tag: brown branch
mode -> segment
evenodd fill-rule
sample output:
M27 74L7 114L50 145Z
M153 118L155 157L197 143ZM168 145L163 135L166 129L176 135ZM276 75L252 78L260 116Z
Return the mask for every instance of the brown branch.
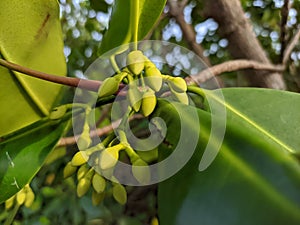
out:
M207 64L205 65L211 66L211 62L208 58L204 56L204 50L201 45L199 45L196 41L196 34L192 25L185 22L184 16L183 12L184 8L188 2L189 1L182 1L180 2L172 0L168 0L169 10L170 8L169 14L175 18L181 29L183 33L185 39L189 45L192 50Z
M97 129L90 132L90 137L100 137L109 133L115 129L116 128L117 128L120 122L120 120L118 120L102 128ZM63 147L72 145L76 144L76 140L78 139L80 135L76 135L76 136L61 138L59 142L56 147Z
M255 61L249 60L233 60L231 61L226 62L216 65L204 70L196 75L192 75L188 80L188 84L194 82L198 84L204 83L205 82L214 77L226 72L231 72L239 70L248 69L262 70L274 72L281 72L285 69L282 65L276 66L269 64L259 63Z
M280 37L281 47L281 51L280 58L281 62L283 61L284 53L286 48L286 44L287 28L287 24L289 11L291 6L290 1L291 0L284 0L284 4L281 10L281 32Z
M204 11L207 18L213 18L219 25L218 32L222 38L226 38L228 41L228 46L227 48L233 59L241 59L254 60L261 63L269 65L272 64L265 50L262 46L254 32L251 21L246 17L240 0L207 0L203 2L205 7ZM278 73L259 70L245 70L246 79L249 81L249 86L269 88L285 90L287 88L282 74Z
M89 90L97 92L102 82L98 81L87 80L76 78L70 77L66 77L49 74L21 66L3 59L0 59L0 65L14 71L16 71L29 76L59 84L71 86Z
M91 138L96 137L101 137L101 136L109 134L112 131L118 127L121 121L121 119L119 119L104 127L93 130L90 132L90 136ZM72 145L76 144L76 140L78 139L80 135L76 135L76 136L61 138L59 142L56 147L63 147ZM141 114L135 114L137 115L134 115L128 120L131 121L135 119L139 119L144 118Z
M282 63L285 67L286 66L290 56L293 50L298 43L298 42L300 38L300 28L299 28L289 44L288 45L286 49L285 50L283 59Z

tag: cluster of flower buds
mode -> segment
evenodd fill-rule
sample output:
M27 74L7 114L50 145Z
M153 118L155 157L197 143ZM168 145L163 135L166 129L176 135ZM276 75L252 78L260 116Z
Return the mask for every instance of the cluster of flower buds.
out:
M116 93L119 88L120 83L128 84L127 98L134 111L142 113L145 117L149 116L154 110L156 105L156 93L160 91L164 82L168 85L173 97L178 101L184 104L188 104L188 97L186 93L187 89L187 85L184 79L180 77L175 77L161 74L160 70L140 51L136 50L131 52L127 56L127 66L119 73L112 77L105 79L100 88L98 94L100 98L109 96Z
M64 169L64 177L66 178L76 173L78 182L77 187L77 195L80 197L84 195L92 188L92 198L93 204L97 205L103 200L105 196L111 193L117 202L125 205L127 196L125 187L119 183L117 179L113 176L115 167L120 159L120 152L124 151L128 157L132 166L132 174L138 183L148 185L151 179L151 174L148 162L137 153L130 145L127 140L126 133L121 125L116 132L117 138L113 133L113 138L108 136L103 142L91 147L92 142L90 136L89 117L91 113L91 109L87 107L85 113L86 118L82 130L82 132L77 141L78 146L81 151L76 153ZM156 95L160 94L164 84L168 87L173 97L178 101L184 104L188 104L187 85L183 78L166 75L161 74L160 70L140 51L132 51L127 56L127 67L117 74L104 80L98 92L99 98L110 96L118 92L120 83L127 84L127 100L129 108L129 112L122 119L122 121L128 120L129 115L133 113L140 113L146 117L150 116L153 112L157 103L157 99ZM154 151L148 153L152 156Z
M119 143L115 145L115 139L106 146L102 143L82 151L77 152L69 163L68 162L63 171L65 179L75 174L77 175L77 193L78 197L81 197L87 193L92 186L92 201L94 205L98 205L103 200L105 196L111 193L116 201L121 204L125 204L127 200L127 195L125 187L119 183L117 179L113 175L114 168L119 160L119 151L125 151L129 157L132 164L132 173L138 182L146 184L150 179L150 171L146 162L140 158L138 154L126 144ZM102 177L102 173L107 175ZM105 179L109 176L110 179Z
M93 190L92 197L92 201L94 205L98 205L104 199L105 195L106 185L107 181L102 176L95 172L95 171L88 163L88 159L82 151L79 151L74 155L72 159L65 167L63 172L64 178L67 178L71 176L76 173L78 182L77 185L77 193L78 197L81 197L85 195L89 190L92 185Z
M19 206L23 205L28 208L33 204L35 197L35 195L28 183L27 184L16 194L12 196L12 197L5 201L5 208L6 210L10 210L15 205Z

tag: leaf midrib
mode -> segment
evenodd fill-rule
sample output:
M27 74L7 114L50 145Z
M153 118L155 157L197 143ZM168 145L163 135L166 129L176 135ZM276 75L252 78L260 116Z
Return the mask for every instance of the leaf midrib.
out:
M262 133L268 137L283 148L287 150L290 153L294 154L297 152L294 150L289 146L285 143L280 140L254 121L249 118L244 114L242 113L237 109L233 106L229 104L225 101L223 101L219 98L212 93L214 92L208 91L207 90L206 95L208 95L218 102L219 103L223 105L229 110L237 116L242 119Z

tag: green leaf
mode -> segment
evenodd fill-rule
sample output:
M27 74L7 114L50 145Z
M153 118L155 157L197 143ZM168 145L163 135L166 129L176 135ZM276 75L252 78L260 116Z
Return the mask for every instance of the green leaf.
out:
M296 93L281 91L270 89L240 88L229 88L222 91L226 102L227 116L227 121L237 123L244 129L251 130L259 135L267 142L275 142L280 148L292 153L300 153L300 112L300 95ZM215 92L207 92L212 98L218 102L223 102L220 98L212 94Z
M109 24L109 28L106 33L105 33L98 52L100 56L113 49L125 44L129 43L133 41L133 37L134 29L133 31L135 17L134 19L132 15L133 5L137 1L139 2L138 23L138 40L142 40L150 31L155 24L159 17L166 3L166 0L116 0L112 10L111 18ZM123 48L117 48L114 53L117 54L123 50Z
M30 181L40 169L48 155L54 147L64 132L67 124L68 124L68 120L42 120L32 125L25 129L20 130L18 134L5 141L0 143L0 203L9 198L16 193Z
M131 0L116 0L114 4L112 9L112 13L109 24L109 28L104 35L99 49L97 54L101 55L107 52L124 44L128 44L131 40L130 15Z
M11 1L1 1L0 4L1 11L0 16L0 57L13 62L32 69L62 76L66 76L66 65L63 53L63 41L59 16L59 6L56 0L43 1L35 0L29 2L13 0ZM56 100L61 89L60 85L43 81L16 73L10 72L6 69L1 67L0 72L1 79L0 86L0 128L0 137L10 133L35 122L48 114Z
M228 122L224 141L218 155L211 165L205 170L201 172L197 169L210 135L210 114L198 109L201 130L197 147L194 156L190 161L181 171L171 178L159 184L158 201L160 224L165 225L193 224L228 225L242 224L249 225L255 224L259 225L278 224L300 224L300 166L296 158L289 154L276 142L265 142L266 138L262 133L254 132L235 120ZM180 116L171 105L163 104L159 101L156 115L166 120L168 125L168 131L166 139L169 146L176 145L180 134L176 134L182 122L191 127L188 136L199 129L190 115L195 108L188 106L184 106L186 114ZM163 145L159 147L162 159L170 154L172 149ZM283 131L293 136L299 136L299 132ZM258 97L255 102L259 107L263 107ZM232 90L231 94L241 97L237 91ZM289 101L291 94L287 93L285 100ZM299 96L290 101L299 100ZM292 101L287 111L293 106ZM297 115L290 114L290 119ZM224 93L227 100L229 95ZM289 123L293 123L292 118Z
M138 39L141 40L150 32L152 28L156 23L162 12L166 3L166 0L140 0L139 6L140 6L139 26L138 33Z

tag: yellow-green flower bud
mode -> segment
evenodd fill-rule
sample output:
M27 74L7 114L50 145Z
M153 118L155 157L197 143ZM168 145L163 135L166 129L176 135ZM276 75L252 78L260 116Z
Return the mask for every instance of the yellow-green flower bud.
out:
M90 135L90 128L88 123L86 122L83 127L83 130L77 141L77 143L78 149L83 150L87 149L91 144L92 141Z
M92 180L92 184L94 189L97 193L101 193L104 192L104 191L106 187L106 181L100 174L96 173L95 173Z
M99 164L100 168L104 170L111 168L115 166L118 160L119 156L119 151L123 149L123 146L119 144L120 145L117 145L110 147L107 148L101 152Z
M145 74L146 78L145 79L146 84L152 89L157 92L161 89L163 80L161 74L161 72L155 67L148 67L147 69L146 67Z
M86 175L90 168L89 167L86 163L82 165L81 165L77 172L77 180L80 180L81 179Z
M92 176L94 175L94 170L92 169L90 169L86 175L81 179L79 181L77 185L77 196L80 197L81 197L86 194L89 189L91 185Z
M137 75L141 73L143 71L144 67L144 63L145 61L144 56L142 52L138 50L130 52L127 56L127 66L130 71L135 75Z
M26 197L26 193L24 189L20 190L16 195L16 201L18 205L22 205L25 201Z
M5 209L8 210L12 208L14 204L16 196L17 195L13 195L12 197L5 201Z
M128 95L127 94L128 98L130 104L136 113L137 112L138 112L141 106L142 101L141 94L137 87L135 85L131 85L129 86Z
M115 183L112 190L114 199L120 204L122 205L126 204L127 200L127 193L125 187L120 184L117 183L116 185Z
M77 185L77 196L80 197L81 197L86 194L89 189L91 185L91 181L85 178L83 178L80 180L79 181Z
M186 92L187 90L187 85L184 79L180 77L170 77L167 82L168 82L169 87L175 91L181 93Z
M77 168L78 167L72 166L72 163L70 162L68 162L66 166L64 168L63 172L63 176L65 179L71 176L76 172Z
M28 191L27 189L25 204L24 202L25 207L29 208L30 207L31 207L34 201L35 197L35 196L32 190L31 191L31 187Z
M88 158L86 155L84 157L84 153L80 151L76 153L73 157L71 161L71 165L74 166L80 166L87 162Z
M101 85L98 91L98 95L101 99L101 97L106 97L114 94L118 91L120 82L116 77L109 77L105 79Z
M157 101L156 98L155 94L153 90L149 89L143 95L141 109L142 114L146 117L148 117L154 110L156 106Z
M151 223L151 225L159 225L159 221L158 221L157 217L153 217L155 218L152 218Z

